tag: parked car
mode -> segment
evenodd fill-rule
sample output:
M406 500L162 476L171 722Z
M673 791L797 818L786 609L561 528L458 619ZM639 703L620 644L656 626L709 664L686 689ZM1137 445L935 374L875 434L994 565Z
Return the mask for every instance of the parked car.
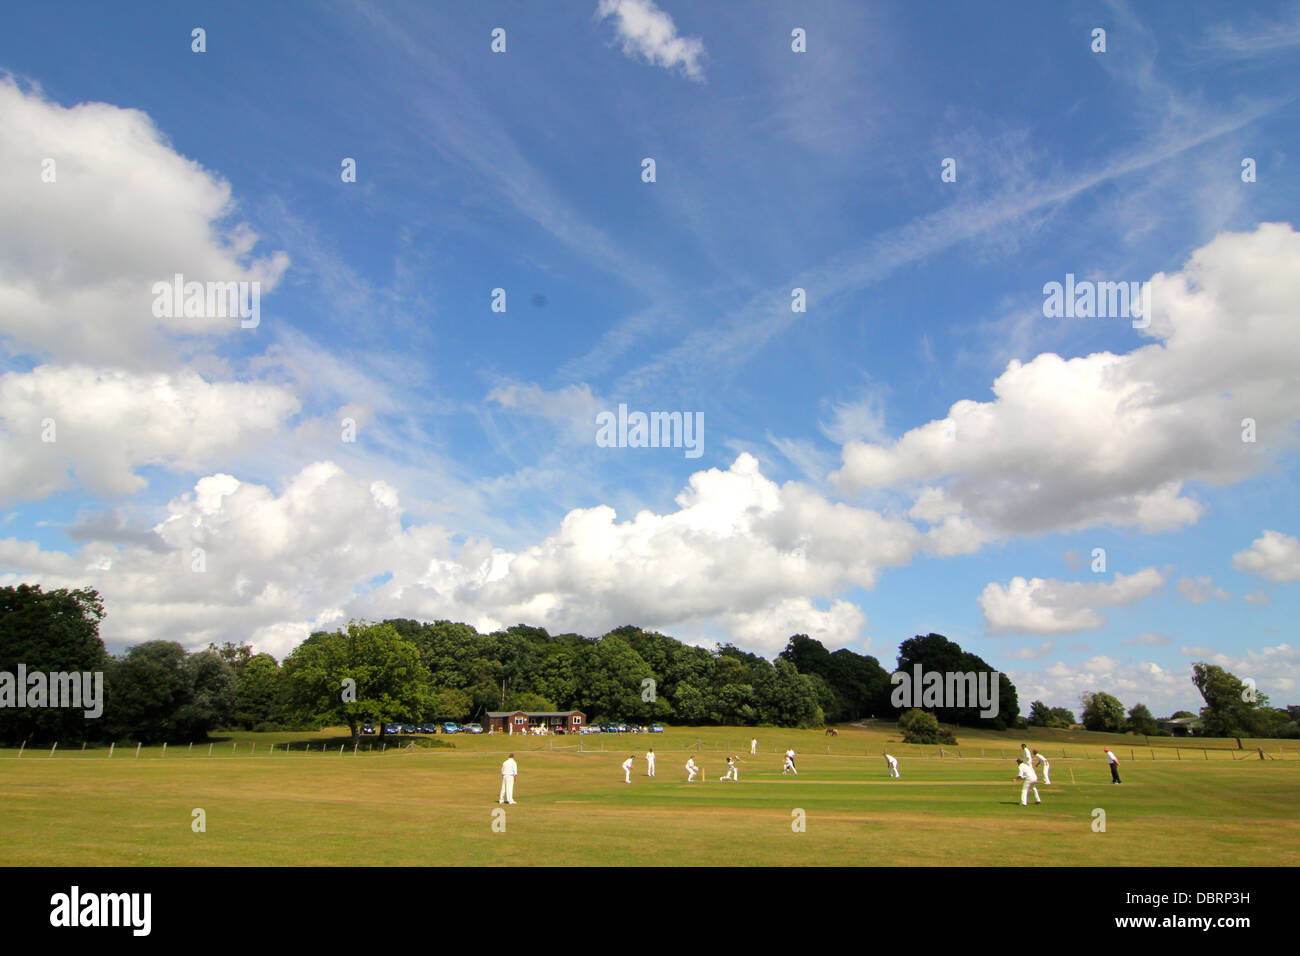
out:
M600 725L601 732L606 733L617 733L621 732L618 723L608 722Z
M660 724L652 724L649 728L649 733L664 733L665 731L664 727Z
M366 722L361 726L360 733L363 735L373 735L377 732L374 723Z
M472 734L482 734L484 731L481 725L477 723L470 723L461 728L461 732Z
M431 723L420 723L416 729L416 733L423 734L436 734L437 730L436 725Z
M462 732L460 726L453 722L445 722L442 726L442 732L445 734L454 734Z
M400 725L393 723L384 724L384 734L389 735L398 735L401 731Z

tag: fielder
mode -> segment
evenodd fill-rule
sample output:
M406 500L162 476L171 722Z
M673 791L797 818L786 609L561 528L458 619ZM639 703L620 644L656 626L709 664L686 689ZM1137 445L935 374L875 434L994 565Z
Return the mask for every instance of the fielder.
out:
M734 782L738 782L738 766L735 757L727 757L727 764L728 768L726 774L720 778L720 782L730 780Z
M758 743L756 738L751 740L751 755L756 755Z
M788 772L792 772L796 775L799 775L794 762L795 752L792 747L786 751L782 773L783 775Z
M631 784L630 775L633 764L633 756L629 755L629 757L623 762L622 767L625 773L625 782Z
M1041 763L1042 769L1042 778L1045 785L1050 786L1050 764L1047 758L1034 749L1033 754L1037 762Z
M655 754L652 748L648 750L645 756L648 768L647 773L648 777L655 777Z
M685 768L688 773L688 783L693 782L699 770L696 765L693 756L688 759Z
M1031 765L1027 764L1022 760L1018 758L1018 775L1013 780L1023 781L1020 804L1027 807L1027 796L1032 788L1036 804L1041 804L1041 800L1036 787L1037 777Z
M1033 764L1030 750L1027 745L1022 743L1022 756L1023 762L1032 768Z
M899 778L901 775L898 769L898 763L895 757L886 753L885 756L888 768L888 775L892 778Z
M1119 775L1118 768L1119 762L1117 756L1107 747L1104 749L1107 755L1112 778L1112 783L1117 784L1122 783Z
M507 803L512 806L516 804L513 798L513 792L515 780L518 774L518 768L512 752L503 763L501 769L502 781L498 804Z

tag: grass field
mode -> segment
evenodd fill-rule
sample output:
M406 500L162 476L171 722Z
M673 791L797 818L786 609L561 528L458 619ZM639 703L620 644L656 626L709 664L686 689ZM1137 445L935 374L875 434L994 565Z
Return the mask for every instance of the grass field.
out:
M770 728L684 728L661 735L560 737L449 737L456 746L339 754L339 734L233 734L211 746L152 748L117 747L110 760L107 749L0 751L0 832L9 865L97 866L104 865L1011 865L1300 865L1300 754L1295 743L1220 741L1155 739L1035 730L1008 735L961 731L959 748L903 747L892 723L840 729L840 735ZM1053 786L1040 786L1044 804L1020 808L1013 759L1022 739L1051 758ZM505 809L505 832L493 832L501 760L506 750L515 751L520 768L515 807ZM1100 749L1109 744L1121 758L1122 786L1112 785ZM741 756L740 783L719 783L727 750ZM780 754L789 745L798 751L799 778L780 775ZM881 752L886 746L900 761L902 780L888 780ZM685 784L684 761L692 752L705 771L695 784ZM646 778L643 754L652 745L659 756L657 778ZM629 753L636 756L632 785L625 785L619 765ZM206 833L192 831L192 810L206 814ZM1106 832L1093 831L1096 808L1105 811ZM807 829L795 833L796 811L802 811ZM1278 759L1258 760L1257 743ZM748 754L754 735L761 753Z

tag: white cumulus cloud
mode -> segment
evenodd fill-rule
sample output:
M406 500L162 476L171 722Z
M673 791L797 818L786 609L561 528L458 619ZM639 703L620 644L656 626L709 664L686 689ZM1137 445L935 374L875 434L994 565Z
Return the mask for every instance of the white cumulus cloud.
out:
M1106 620L1096 609L1130 604L1150 596L1164 584L1164 577L1155 568L1146 568L1132 575L1116 574L1111 583L1067 582L1051 579L1015 577L1004 587L994 582L989 583L979 598L989 635L1013 633L1045 635L1097 630L1104 626Z

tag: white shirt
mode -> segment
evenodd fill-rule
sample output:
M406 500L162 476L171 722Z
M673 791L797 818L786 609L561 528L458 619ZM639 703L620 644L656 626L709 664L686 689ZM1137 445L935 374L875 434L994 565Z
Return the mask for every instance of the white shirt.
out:
M696 767L695 763L692 758L688 760L686 764L686 769L690 770L694 770Z
M653 763L655 759L655 755L653 751L649 751L645 756L647 762Z
M1031 783L1037 783L1037 776L1030 766L1026 764L1020 764L1018 774L1019 778L1023 779Z
M1114 753L1110 751L1107 751L1108 758L1109 762L1114 764L1118 764L1118 760Z
M501 771L503 776L518 775L518 770L516 761L512 758L508 758L502 763Z
M886 755L886 759L888 763L891 767L897 767L897 759L889 755Z
M788 749L785 756L789 759L793 759L795 755L794 749Z
M1041 762L1045 767L1048 766L1048 762L1046 758L1041 754L1036 755L1036 760Z
M626 770L630 770L633 764L633 758L629 758L622 763L622 768Z
M1026 764L1031 764L1031 755L1030 750L1026 747L1022 747L1022 755L1024 759Z

